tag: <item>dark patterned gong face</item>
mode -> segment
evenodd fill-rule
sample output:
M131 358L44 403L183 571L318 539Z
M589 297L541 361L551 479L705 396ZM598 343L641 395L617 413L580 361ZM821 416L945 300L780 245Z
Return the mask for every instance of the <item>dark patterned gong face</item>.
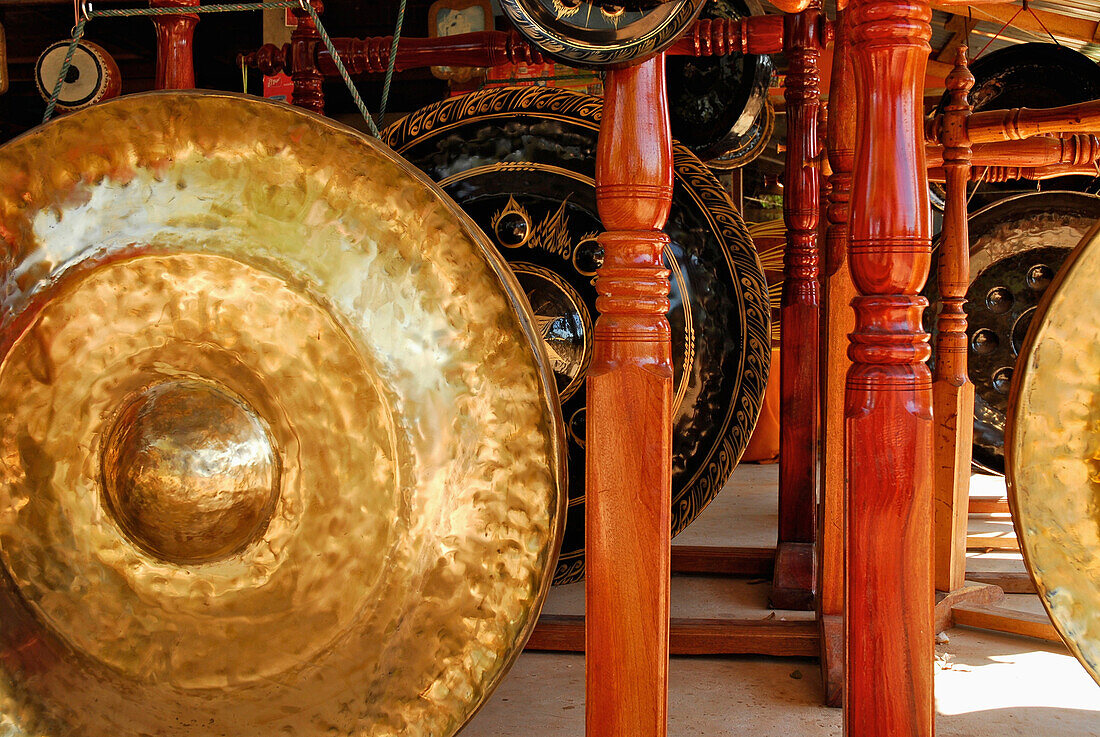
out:
M617 67L639 61L666 48L696 18L705 0L669 0L659 3L640 1L617 3L594 0L501 0L501 8L518 30L544 53L569 65L581 67Z
M1100 218L1100 197L1074 192L1046 192L1010 197L974 213L969 221L971 271L965 306L968 340L968 374L975 389L975 406L973 460L980 469L1003 475L1005 423L1016 360L1039 301L1061 267L1067 255ZM935 303L940 294L933 278L925 292L934 307L925 313L925 329L935 334ZM935 274L940 253L936 248L931 273Z
M566 536L555 581L562 584L580 579L584 571L585 376L591 356L592 326L596 318L594 277L603 259L593 177L600 108L598 99L546 88L494 89L432 105L395 124L384 136L392 147L438 182L488 234L511 265L532 306L557 378L569 438L570 497ZM744 224L715 179L685 147L675 145L675 196L666 232L671 238L665 261L671 273L671 324L674 368L673 532L682 530L723 486L741 455L757 419L770 357L767 286Z

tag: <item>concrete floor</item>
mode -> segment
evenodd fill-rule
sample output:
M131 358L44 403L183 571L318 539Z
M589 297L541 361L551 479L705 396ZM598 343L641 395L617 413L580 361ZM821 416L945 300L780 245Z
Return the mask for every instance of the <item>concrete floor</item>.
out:
M949 642L936 647L937 734L941 737L1100 737L1100 689L1064 647L1035 640L956 627L948 632ZM675 737L734 735L741 737L839 737L842 733L842 711L821 706L821 684L817 660L752 657L674 657L670 667L669 734ZM584 662L582 656L525 652L488 703L463 731L463 737L580 737L584 728ZM704 514L676 540L676 544L760 546L774 545L776 466L743 466ZM766 608L767 582L678 576L673 582L673 615L678 616L766 617L774 614ZM582 613L584 584L554 589L545 609L551 613ZM976 556L971 565L992 570L1012 570L1022 566L1017 555L1002 553ZM1024 610L1042 610L1036 596L1015 595L1007 605ZM806 612L774 612L778 618L805 618ZM983 496L998 484L981 479Z

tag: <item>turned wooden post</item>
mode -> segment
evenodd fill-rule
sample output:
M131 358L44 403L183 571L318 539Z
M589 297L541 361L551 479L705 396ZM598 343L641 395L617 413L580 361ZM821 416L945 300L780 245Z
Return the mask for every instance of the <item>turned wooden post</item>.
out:
M325 99L322 87L324 76L317 67L315 59L315 49L321 44L320 35L310 15L302 8L294 8L292 12L297 20L297 25L291 35L290 47L288 56L291 68L290 72L293 84L292 99L293 104L319 114L324 114ZM319 15L325 9L321 0L310 0L311 5Z
M929 273L930 230L922 119L922 99L929 47L931 13L927 0L852 0L849 6L857 117L851 204L849 263L859 296L854 300L855 324L849 351L853 364L848 374L845 411L848 492L845 627L846 644L845 727L847 737L931 737L933 730L932 431L928 335L922 331L921 315L928 302L918 295Z
M844 514L846 486L844 462L844 400L846 376L851 363L844 349L848 334L855 330L851 301L856 295L847 261L849 230L849 203L855 142L854 78L850 58L850 30L846 21L847 12L842 10L837 19L832 65L827 136L828 159L832 170L826 217L828 223L825 238L823 283L824 287L822 414L823 429L821 498L819 503L818 578L817 612L822 632L821 663L826 705L841 706L843 691Z
M823 13L816 8L785 16L784 43L789 66L785 84L787 123L784 211L787 239L784 260L784 280L781 304L779 506L778 546L771 602L776 609L808 609L813 608L815 515L817 497L820 407L819 384L820 349L819 278L817 236L820 202L818 111L820 104L820 81L818 66L825 30Z
M193 57L193 43L194 29L200 17L193 13L179 13L181 14L151 16L156 29L157 51L155 86L158 90L175 89L194 89L196 86ZM200 6L200 0L150 0L150 7L178 7L183 8Z
M967 97L975 79L968 69L965 47L959 47L954 70L945 78L949 99L941 119L940 139L943 144L947 197L939 254L938 273L941 307L938 317L933 384L935 483L935 581L937 590L948 592L961 588L965 578L969 485L973 435L974 387L968 378L967 357L967 320L964 308L969 281L969 245L967 215L967 184L969 180L971 151L966 129L971 110Z
M641 64L607 73L596 169L597 208L606 231L598 238L606 253L596 281L598 318L594 330L593 355L587 379L586 526L586 725L590 737L663 737L666 731L671 509L671 456L672 366L669 322L669 280L661 256L668 239L661 231L670 210L673 184L671 142L663 54Z

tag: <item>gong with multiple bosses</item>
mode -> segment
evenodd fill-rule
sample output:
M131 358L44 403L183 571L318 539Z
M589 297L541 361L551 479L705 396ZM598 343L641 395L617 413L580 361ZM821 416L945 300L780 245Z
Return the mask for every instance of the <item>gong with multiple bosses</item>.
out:
M124 97L56 120L0 147L0 404L6 419L0 433L0 710L4 735L52 737L314 735L449 735L458 730L491 692L523 645L550 584L564 520L564 435L538 326L514 277L475 225L432 182L373 139L298 109L232 94L177 92Z
M569 440L569 512L555 583L569 583L584 577L585 378L591 354L596 292L593 281L603 256L594 180L597 141L602 104L599 98L541 87L491 89L433 104L395 123L384 134L385 141L439 184L489 235L515 272L528 297L557 378ZM674 425L672 469L673 533L685 528L725 484L744 450L759 414L770 358L768 289L753 244L728 196L705 166L683 146L674 144L674 199L665 232L671 238L664 255L671 274L672 353L674 366Z
M1036 308L1069 253L1100 218L1100 196L1076 192L1051 191L1024 194L1002 199L972 214L968 220L970 259L969 285L964 308L967 315L968 375L975 388L973 463L982 471L1004 474L1004 433L1015 364ZM938 280L930 279L924 291L934 309L925 310L924 328L935 335L939 301ZM932 274L936 273L939 251L938 244L933 252Z
M1023 340L1011 392L1005 449L1008 487L1014 525L1024 559L1044 606L1063 640L1094 679L1100 684L1100 343L1097 339L1096 315L1100 307L1100 224L1096 225L1066 259L1045 292Z

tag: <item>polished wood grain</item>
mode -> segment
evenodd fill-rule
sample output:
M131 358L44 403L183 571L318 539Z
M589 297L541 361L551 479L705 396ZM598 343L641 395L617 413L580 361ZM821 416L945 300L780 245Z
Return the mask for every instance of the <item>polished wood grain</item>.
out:
M1001 606L959 606L952 609L952 614L955 626L964 626L1035 638L1050 642L1062 644L1062 639L1045 613L1025 612Z
M776 554L775 548L751 548L688 546L674 545L671 550L671 569L673 573L755 577L769 577L773 574Z
M935 598L933 630L938 634L954 626L953 610L957 607L966 606L986 606L1000 604L1005 600L1005 592L997 586L968 581L963 585L950 592L937 592Z
M160 90L179 89L192 89L196 87L193 56L193 44L194 30L199 18L198 14L183 12L179 14L151 16L156 30L157 50L157 60L155 76L155 88ZM186 8L200 6L200 0L150 0L150 7L173 7Z
M855 324L848 351L853 363L848 375L845 408L848 482L845 626L846 645L845 732L850 737L929 737L933 734L931 377L925 362L931 353L920 320L927 301L918 295L927 277L930 260L930 221L923 144L922 97L929 47L931 13L926 0L854 0L849 4L857 118L852 189L849 262L859 296L854 300Z
M606 255L596 278L598 316L594 330L593 353L587 379L586 486L586 716L587 734L614 737L662 737L666 732L671 509L672 373L669 310L669 274L661 259L669 238L661 231L671 207L673 172L664 55L658 55L640 64L606 73L603 115L597 149L596 180L597 208L606 231L598 237Z
M1097 168L1095 164L1080 166L1064 164L1035 167L1003 166L975 167L970 170L970 182L978 181L995 183L1023 179L1039 181L1070 175L1089 176L1095 177L1097 173ZM928 181L946 182L946 171L941 167L928 169Z
M851 37L846 10L837 19L833 52L826 139L831 175L826 214L827 226L825 238L823 280L824 302L822 328L823 363L822 374L822 478L818 528L818 564L819 570L817 606L823 641L821 664L826 703L831 706L841 706L843 690L844 516L846 486L844 460L844 400L846 376L851 363L845 350L848 334L855 330L851 301L856 295L847 261L848 252L851 176L854 161L855 135L854 79L850 58Z
M968 67L966 46L959 46L954 69L947 77L948 102L940 122L947 195L939 253L937 277L941 299L937 325L933 387L935 490L935 508L934 577L937 590L951 592L963 585L965 575L969 485L973 438L974 388L968 377L967 358L968 352L967 319L964 308L970 280L967 194L971 163L971 147L966 131L971 109L968 96L975 80Z
M293 83L292 100L294 105L319 114L324 114L325 100L322 87L324 76L316 67L315 50L322 45L319 33L310 15L304 9L296 8L291 11L298 22L291 35L291 40L288 46L287 57L290 63L290 74ZM324 7L322 0L310 0L311 5L318 14L323 13Z
M1100 99L1077 104L1043 109L1016 108L1005 110L982 111L972 115L968 124L968 134L972 143L1022 139L1034 136L1069 133L1100 133Z
M396 71L437 66L491 67L506 64L542 64L545 60L541 52L514 31L485 31L431 38L401 37L394 63ZM748 17L741 19L700 19L666 51L666 55L713 56L732 54L773 54L783 51L784 20L778 15ZM310 58L298 57L296 67L291 43L281 47L266 44L255 51L239 54L236 61L267 75L298 70L316 70L327 76L337 76L338 72L330 54L323 44L312 44ZM387 69L392 42L392 35L359 39L339 37L331 40L350 74L383 73Z
M969 571L967 575L967 580L999 587L1007 594L1036 594L1037 590L1029 574L1025 571L1000 572L996 571Z
M818 115L821 91L818 65L825 38L825 15L818 7L785 16L784 41L788 67L784 94L787 122L787 140L784 181L784 219L788 238L784 252L784 281L781 301L779 507L777 569L770 600L774 608L812 608L812 593L814 582L813 555L806 556L804 551L785 551L786 546L812 546L815 539L820 431L820 305L818 235L821 180L819 164L821 145L818 134ZM808 568L791 568L787 564L800 566L808 562Z
M777 657L817 657L820 652L817 625L813 620L741 619L697 619L673 618L670 627L670 653L676 655L761 655ZM585 647L585 629L583 617L568 615L542 615L526 646L526 650L558 652L583 652Z
M1100 137L1088 134L1069 134L1062 137L1041 137L1022 140L991 142L971 146L971 163L973 167L998 166L1042 167L1062 164L1080 167L1091 166L1095 172L1096 163L1100 158ZM926 148L926 162L929 169L944 167L945 146L930 143ZM945 126L946 114L935 119L936 126L942 130ZM960 135L966 135L965 129Z

